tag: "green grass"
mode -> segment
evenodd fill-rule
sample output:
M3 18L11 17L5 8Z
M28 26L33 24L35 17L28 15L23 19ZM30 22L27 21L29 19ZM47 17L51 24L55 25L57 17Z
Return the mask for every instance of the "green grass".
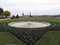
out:
M40 40L35 44L37 45L60 45L60 31L48 31L48 32L44 34Z
M45 33L39 41L36 41L38 42L34 44L37 45L60 45L60 31L49 31ZM22 41L18 40L15 36L7 32L0 32L0 45L10 44L14 44L25 45ZM41 21L44 20L42 21L55 22L57 25L57 30L59 28L60 30L60 19L49 17L51 18L46 18L48 17L44 18L46 17L42 18L25 18L13 19L6 20L4 21L0 21L0 25L4 23L15 21L25 21L32 20L37 21Z
M10 33L6 32L0 32L0 45L12 44L23 45L24 45L24 43L16 38L15 36Z

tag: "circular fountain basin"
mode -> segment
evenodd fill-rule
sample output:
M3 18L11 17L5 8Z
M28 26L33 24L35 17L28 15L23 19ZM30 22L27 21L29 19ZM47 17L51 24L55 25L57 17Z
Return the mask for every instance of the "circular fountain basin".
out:
M51 24L47 22L37 22L27 21L25 22L12 22L8 24L8 25L12 27L23 28L41 28L50 26Z

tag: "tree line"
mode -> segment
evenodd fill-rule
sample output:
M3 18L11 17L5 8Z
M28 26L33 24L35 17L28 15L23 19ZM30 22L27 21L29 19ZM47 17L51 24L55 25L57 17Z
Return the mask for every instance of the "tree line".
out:
M11 14L11 12L7 10L3 11L5 10L2 8L0 8L0 18L2 18L6 17L6 18L10 16Z

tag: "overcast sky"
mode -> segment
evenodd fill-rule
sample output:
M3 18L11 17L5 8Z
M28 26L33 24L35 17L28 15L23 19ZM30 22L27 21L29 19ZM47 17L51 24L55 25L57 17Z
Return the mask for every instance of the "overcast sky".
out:
M4 10L8 10L11 11L12 15L15 14L13 15L20 14L20 16L23 11L25 14L29 14L30 11L32 14L40 14L38 15L43 14L48 14L46 15L50 14L48 15L52 14L50 15L56 14L60 14L60 0L0 0L0 8L1 6Z

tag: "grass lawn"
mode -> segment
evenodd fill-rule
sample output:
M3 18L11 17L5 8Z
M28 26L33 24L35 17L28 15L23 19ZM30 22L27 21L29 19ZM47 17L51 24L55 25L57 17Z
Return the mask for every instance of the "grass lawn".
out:
M45 33L40 40L35 43L35 45L60 45L60 31L49 31ZM22 41L18 40L15 36L7 32L0 32L0 45L12 44L25 45ZM0 24L1 24L14 21L25 21L29 20L42 21L43 20L44 21L55 22L58 26L56 27L60 28L60 19L54 18L20 18L18 19L14 19L4 20L2 21L1 19Z
M38 41L37 42L35 45L60 45L60 31L55 32L57 31L48 31L48 32L44 34L40 40Z
M16 38L15 36L10 33L6 32L0 32L0 45L4 45L11 44L22 45L24 45L24 43Z

